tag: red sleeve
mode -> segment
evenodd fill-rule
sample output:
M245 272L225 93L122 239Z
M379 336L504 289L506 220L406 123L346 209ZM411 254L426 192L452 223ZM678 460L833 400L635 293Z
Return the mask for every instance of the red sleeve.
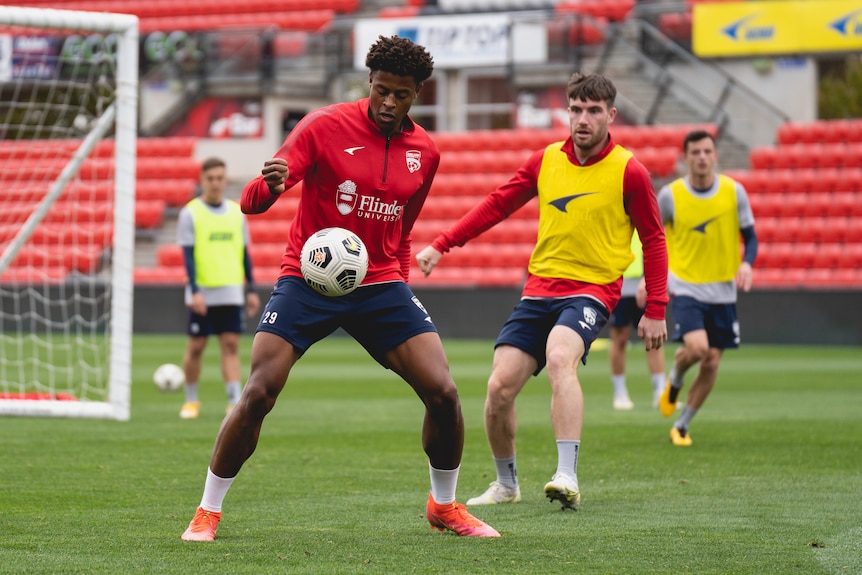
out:
M448 252L452 247L465 245L469 241L508 217L537 195L537 179L544 151L541 149L533 153L508 182L499 187L460 219L457 223L441 234L432 242L432 246L442 253Z
M279 196L278 194L272 194L268 186L262 176L258 176L246 184L242 192L240 204L242 212L246 214L256 214L264 212L275 203Z
M336 116L328 109L320 109L306 115L290 133L274 156L287 160L289 155L290 159L288 166L289 172L285 187L285 192L304 179L312 158L315 154L314 144L316 140L325 141L338 127L337 121L323 122ZM246 184L242 192L240 204L242 211L247 214L254 214L263 213L271 207L281 194L272 194L262 175L259 175Z
M651 319L664 319L668 299L667 292L668 258L664 231L654 189L649 173L634 157L627 164L624 176L623 189L623 197L625 208L638 232L643 248L644 272L647 294L646 306L644 315Z

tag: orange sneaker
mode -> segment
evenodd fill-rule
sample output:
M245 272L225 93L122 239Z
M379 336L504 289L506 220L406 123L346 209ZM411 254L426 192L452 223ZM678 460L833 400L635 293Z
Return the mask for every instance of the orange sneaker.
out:
M461 536L484 537L500 537L499 533L493 528L470 514L464 505L455 502L448 504L437 504L429 493L426 509L426 516L432 528L442 532L448 529Z
M198 506L195 515L188 527L182 535L182 539L186 541L212 541L215 539L217 527L221 517L221 512L216 512L208 511Z

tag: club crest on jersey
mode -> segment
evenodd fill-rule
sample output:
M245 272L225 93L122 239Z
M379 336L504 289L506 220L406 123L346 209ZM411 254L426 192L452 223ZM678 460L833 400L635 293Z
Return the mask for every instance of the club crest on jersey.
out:
M421 152L417 150L407 150L406 153L406 161L407 167L410 173L414 173L421 168Z
M336 196L336 205L340 214L345 215L349 214L355 209L357 201L357 186L352 180L346 180L338 186Z

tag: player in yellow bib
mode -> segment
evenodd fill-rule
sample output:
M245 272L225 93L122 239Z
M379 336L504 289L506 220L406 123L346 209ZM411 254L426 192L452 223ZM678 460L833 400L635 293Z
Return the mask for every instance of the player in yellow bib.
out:
M624 273L634 259L631 249L632 233L637 230L642 243L647 297L638 332L647 350L660 349L666 339L665 309L667 301L667 254L663 228L650 175L629 150L615 143L609 128L617 113L614 103L617 92L613 82L601 74L574 74L566 87L570 136L534 152L508 181L495 190L415 256L420 269L427 277L450 249L462 245L502 221L532 199L537 199L539 210L538 232L520 299L497 337L484 408L485 428L497 476L484 493L468 500L467 506L517 503L521 498L516 466L517 396L530 379L545 369L551 389L551 420L557 448L557 469L543 489L546 497L567 509L577 509L581 499L577 473L585 402L578 374L579 363L586 363L589 350L619 300Z
M186 380L185 389L185 401L180 411L180 418L193 419L199 417L200 407L198 384L202 368L202 356L210 335L218 336L221 354L221 371L224 378L228 411L238 400L241 392L239 346L239 337L243 330L243 305L248 316L256 315L260 306L259 298L254 289L252 263L248 251L249 235L245 218L236 202L224 198L224 191L227 183L225 162L218 158L211 158L203 161L200 179L201 195L191 200L180 212L177 229L178 243L183 249L187 278L184 301L189 310L188 331L189 338L183 362Z
M699 369L690 387L682 413L670 431L671 442L678 446L691 446L692 439L688 431L691 422L702 406L715 384L719 364L724 350L738 348L740 337L736 306L738 288L748 292L752 284L752 267L757 254L758 243L754 228L754 220L746 190L740 183L715 171L718 158L714 137L706 131L698 130L688 133L683 142L684 158L688 168L688 176L672 182L659 191L658 202L666 232L669 262L668 284L674 325L673 340L683 342L678 349L659 403L660 412L667 417L673 415L687 369L699 363ZM744 257L740 253L740 234L744 242Z

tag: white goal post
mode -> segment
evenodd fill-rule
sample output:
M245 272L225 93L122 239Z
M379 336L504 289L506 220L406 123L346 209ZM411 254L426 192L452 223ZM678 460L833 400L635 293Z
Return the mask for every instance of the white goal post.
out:
M129 420L130 410L138 78L138 18L132 15L0 6L0 415L102 418ZM98 50L70 49L76 45Z

